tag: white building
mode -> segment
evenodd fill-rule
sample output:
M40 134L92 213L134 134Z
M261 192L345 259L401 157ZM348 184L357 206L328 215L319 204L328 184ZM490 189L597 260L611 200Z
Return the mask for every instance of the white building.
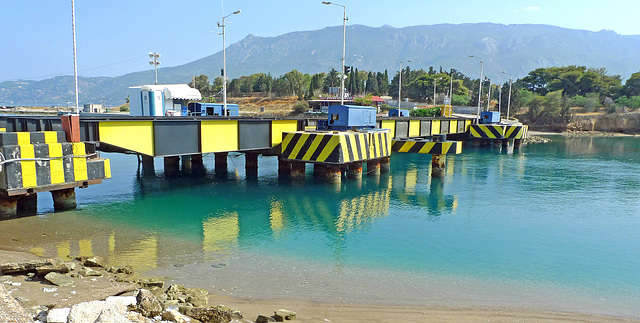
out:
M189 100L201 100L202 96L198 90L185 84L170 84L166 85L147 85L132 87L129 88L130 116L188 116L188 111L187 105Z

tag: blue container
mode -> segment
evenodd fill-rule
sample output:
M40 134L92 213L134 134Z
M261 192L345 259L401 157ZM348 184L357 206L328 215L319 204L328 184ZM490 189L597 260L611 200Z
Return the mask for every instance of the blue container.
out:
M328 108L328 124L330 129L343 130L365 128L376 128L376 113L377 109L375 107L346 105L333 105Z
M482 124L486 124L499 123L500 121L500 116L499 112L493 111L483 111L482 113L481 111L481 116L480 123Z
M390 118L391 117L409 117L410 115L410 114L409 110L403 109L390 109L388 114Z
M192 115L201 116L223 116L224 104L220 103L205 103L193 102L189 104L189 110ZM239 106L236 104L227 104L227 112L226 116L239 116Z

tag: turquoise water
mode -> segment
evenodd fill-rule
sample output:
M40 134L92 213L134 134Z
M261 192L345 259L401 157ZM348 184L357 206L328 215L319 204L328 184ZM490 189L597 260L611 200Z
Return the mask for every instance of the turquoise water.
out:
M462 155L447 157L447 171L444 179L430 179L430 155L393 153L390 173L379 177L365 177L362 182L346 180L340 185L325 184L312 179L312 166L307 167L308 178L299 184L278 180L275 157L261 157L258 181L244 179L244 160L242 156L230 157L228 176L216 178L211 172L204 178L165 179L161 171L161 158L156 161L157 177L141 178L137 172L137 162L134 156L110 155L114 179L76 193L82 209L68 215L99 223L105 236L95 235L93 252L133 254L142 267L171 275L176 263L211 264L208 269L226 266L235 274L249 268L240 261L259 257L294 262L297 268L326 266L346 272L413 277L425 277L467 280L489 284L507 284L508 296L495 304L508 303L507 298L522 297L521 307L547 296L539 290L562 291L562 300L571 299L578 305L565 308L588 311L594 301L608 313L640 316L640 280L640 138L599 138L552 136L552 143L526 145L514 152L496 148L476 148L466 145ZM40 198L41 212L49 212L45 196ZM132 237L119 234L123 228L136 232ZM533 289L539 291L536 299L528 299ZM213 165L213 156L206 156L206 166ZM482 299L461 304L483 305ZM41 217L53 222L56 214ZM264 296L254 287L251 295ZM293 274L285 269L280 275ZM309 280L320 275L308 274ZM314 298L311 290L305 297ZM437 294L429 299L437 302Z

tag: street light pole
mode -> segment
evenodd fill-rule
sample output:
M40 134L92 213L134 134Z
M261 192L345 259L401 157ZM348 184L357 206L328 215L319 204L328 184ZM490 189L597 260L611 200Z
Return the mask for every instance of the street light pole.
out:
M491 87L492 86L491 81L490 79L486 79L489 81L489 87L487 96L488 96L487 104L487 108L486 111L489 111L490 103Z
M344 106L344 82L346 77L345 72L345 65L346 43L346 21L348 20L346 14L346 6L331 2L323 1L322 4L329 5L334 5L339 6L343 8L343 37L342 56L342 60L341 58L342 64L341 83L340 94L340 104Z
M75 96L76 114L79 115L79 103L78 84L77 65L76 50L76 46L75 23L75 7L74 0L71 0L72 10L72 22L73 44L73 50L74 68L75 90Z
M155 73L155 85L159 84L158 83L158 81L157 66L162 62L158 61L158 59L160 56L160 54L156 52L151 52L150 51L149 56L151 59L149 62L150 65L154 65Z
M509 81L509 91L508 102L506 118L508 121L509 116L511 95L512 87L512 76L510 76Z
M227 84L226 69L226 49L225 28L226 26L225 19L233 15L239 14L242 10L238 10L228 15L223 17L222 18L222 23L218 22L217 24L219 28L222 28L223 46L223 116L227 116L227 89L226 82Z
M401 109L401 85L402 67L402 63L404 62L409 63L414 61L412 60L408 60L406 61L402 61L400 62L399 79L399 83L398 102L398 109Z
M480 120L480 113L481 101L482 87L483 67L483 58L471 55L468 57L473 58L479 58L481 63L481 69L479 83L479 89L478 102L477 117L478 123Z

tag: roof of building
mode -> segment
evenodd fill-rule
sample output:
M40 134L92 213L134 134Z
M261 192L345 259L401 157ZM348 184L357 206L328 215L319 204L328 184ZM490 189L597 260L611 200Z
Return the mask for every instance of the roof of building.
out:
M166 84L162 85L145 85L131 88L139 88L144 91L161 91L164 93L165 99L173 99L196 100L201 100L202 98L201 93L197 89L189 87L187 84Z

